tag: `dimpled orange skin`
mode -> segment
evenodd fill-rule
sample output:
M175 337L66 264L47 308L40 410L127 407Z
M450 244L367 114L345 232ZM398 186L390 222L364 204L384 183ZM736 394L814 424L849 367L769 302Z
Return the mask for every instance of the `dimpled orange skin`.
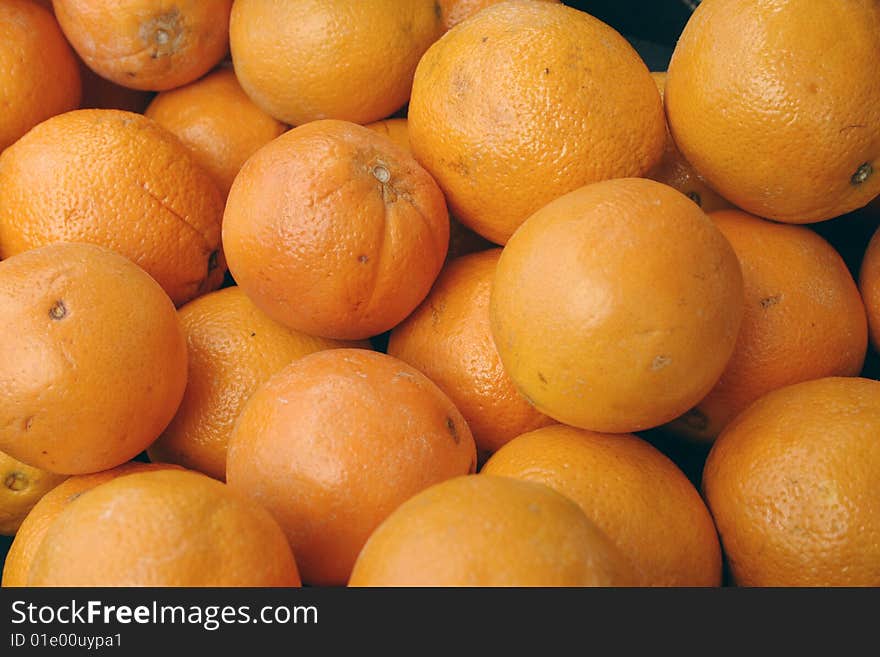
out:
M442 187L453 215L468 227L497 244L504 244L516 228L531 214L550 201L585 184L605 179L643 175L661 159L666 136L662 104L656 86L640 56L619 33L587 14L561 4L524 0L505 2L488 7L444 35L425 54L417 69L408 111L409 134L414 154Z
M259 308L278 322L307 334L340 339L363 339L387 331L404 319L425 297L444 263L449 241L449 219L443 194L429 174L406 152L387 138L361 126L340 120L315 121L286 132L259 150L246 162L230 190L223 221L223 243L230 269L236 281Z
M229 485L269 509L285 530L306 583L318 585L345 585L358 553L374 529L403 501L434 483L476 470L476 452L473 438L463 417L444 393L418 370L389 355L358 349L336 349L314 353L296 361L271 378L252 395L240 415L229 444L226 475Z
M880 190L880 77L872 63L880 56L880 6L875 0L852 0L845 2L815 2L811 0L773 0L745 5L737 0L706 0L696 9L680 37L667 70L666 107L670 129L681 152L711 186L734 205L756 215L790 223L809 223L836 217L867 204Z
M103 247L86 244L63 243L32 250L0 262L0 330L5 337L0 343L0 438L0 450L35 467L62 474L80 474L112 468L136 456L158 437L175 413L186 386L186 343L172 302L153 279L127 259Z
M677 147L671 135L667 133L666 146L663 156L658 164L644 176L673 187L690 198L706 212L732 208L733 206L708 186L706 182L683 157ZM662 98L664 93L666 78L666 72L652 72L651 75L657 86Z
M147 450L152 460L175 463L197 470L221 481L225 479L227 443L239 412L255 389L293 360L322 349L357 346L353 344L309 336L287 328L270 319L255 307L239 287L229 287L200 297L180 309L179 316L186 337L189 362L187 387L176 415L164 432Z
M464 20L469 18L481 10L492 5L496 4L502 0L438 0L438 4L441 9L444 28L448 30ZM559 0L546 0L544 1L559 2Z
M722 559L718 537L711 517L699 493L674 463L647 442L630 434L602 434L556 424L518 436L497 451L481 469L481 475L506 476L547 485L576 502L587 515L633 563L641 586L720 586Z
M0 153L35 125L54 115L75 109L79 105L81 96L81 82L77 63L73 53L52 15L34 3L26 0L0 0L0 104L3 108L3 117L0 123Z
M55 14L68 40L87 65L101 76L117 84L134 89L160 91L182 86L204 75L220 61L228 51L229 38L228 29L232 0L53 0Z
M447 253L447 261L467 254L492 248L495 245L463 225L453 217L450 217L450 228L449 245ZM394 118L368 124L364 126L388 137L407 152L412 153L407 123L407 118Z
M352 2L348 0L288 0L284 2L266 2L262 0L237 0L234 4L230 25L230 44L235 71L244 89L257 105L276 118L294 126L315 120L329 118L368 123L388 117L405 104L409 98L415 68L423 53L443 32L439 8L433 0L372 0L368 2Z
M0 451L0 535L13 536L31 509L44 495L66 479L65 475L56 474L30 466Z
M190 148L199 163L211 174L223 193L227 194L236 175L247 158L264 145L285 131L286 126L265 113L252 103L238 83L232 70L220 69L189 85L160 93L150 104L144 114L173 133Z
M97 486L67 505L51 524L34 556L28 575L28 586L74 586L93 587L145 586L168 587L299 587L300 583L295 559L281 529L266 510L213 479L201 474L184 470L163 469L129 474Z
M479 475L457 477L431 487L406 501L377 528L359 555L349 582L352 587L416 586L514 587L537 586L595 587L628 586L636 581L630 563L572 501L544 485L510 478Z
M770 222L738 210L711 212L710 217L736 251L743 272L745 296L744 314L733 355L715 387L696 407L670 425L671 431L702 441L712 441L730 420L760 397L772 390L803 381L831 376L857 376L863 368L868 342L865 309L855 283L844 261L831 245L807 227Z
M425 301L407 319L392 330L386 352L409 363L424 373L447 393L465 418L473 434L479 451L492 453L515 436L553 422L533 407L521 395L505 372L492 338L489 319L489 302L492 282L501 250L496 248L460 258L450 262L441 274Z
M670 187L647 179L620 179L592 184L555 200L527 219L501 253L492 289L490 311L492 333L504 367L520 391L543 413L565 424L603 432L626 433L660 425L684 413L706 395L719 378L733 350L743 309L742 275L733 249L707 216L684 195Z
M9 549L3 566L2 587L22 587L27 585L27 575L34 556L50 526L60 512L71 502L87 491L101 484L122 475L167 468L179 468L176 465L130 461L111 469L95 473L70 477L44 495L28 514L22 523Z
M880 461L880 382L856 377L832 377L796 384L767 394L731 422L712 447L703 475L704 493L716 523L734 583L741 586L880 586L880 498L877 494Z
M66 113L44 122L0 155L0 259L28 250L60 241L90 242L111 248L137 263L159 282L177 306L222 284L225 265L220 248L223 197L208 173L200 167L179 140L156 123L140 115L124 111L92 109Z
M871 343L875 350L880 351L880 231L876 231L869 242L860 266L859 277L859 286L867 314L869 325ZM880 202L877 202L878 216L880 216Z

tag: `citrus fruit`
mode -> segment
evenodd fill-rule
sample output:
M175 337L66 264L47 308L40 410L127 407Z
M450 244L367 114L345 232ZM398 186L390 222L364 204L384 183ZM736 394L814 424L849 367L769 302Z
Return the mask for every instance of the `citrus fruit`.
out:
M773 0L745 5L737 0L704 0L694 12L678 40L668 68L666 107L670 130L683 155L717 192L736 206L755 215L789 223L811 223L835 217L865 205L880 192L880 81L871 63L880 55L880 5L875 1L817 2L810 0Z
M675 464L647 442L631 434L605 434L556 425L520 435L499 449L482 467L481 475L505 476L545 484L572 499L632 563L642 586L718 586L721 582L721 552L717 534L709 512L695 487Z
M385 332L400 322L423 300L445 260L449 235L449 220L443 195L429 174L405 151L372 130L345 121L325 120L312 122L285 133L256 152L242 168L231 189L223 220L223 244L231 273L238 284L260 309L278 322L308 334L340 339L362 339Z
M450 29L459 23L475 14L479 11L489 6L496 4L502 0L437 0L442 13L442 19L443 25L446 30ZM548 0L550 1L559 2L559 0Z
M476 586L601 587L630 585L633 581L632 567L607 538L572 501L542 484L486 475L457 477L430 487L403 503L372 534L357 559L349 585L362 587L413 586Z
M596 431L622 433L650 428L674 419L700 401L716 383L733 351L743 310L743 281L736 255L724 236L692 201L672 188L652 180L628 178L594 183L559 198L529 217L503 249L492 288L490 310L492 334L505 369L520 391L541 411L562 423Z
M0 450L27 464L56 473L79 474L108 469L133 458L155 440L174 415L185 389L187 373L186 342L173 304L158 284L144 271L125 258L105 248L89 244L61 243L24 252L0 262L0 331L5 336L0 346Z
M227 480L229 485L267 508L285 529L305 583L320 585L345 585L358 553L375 527L406 499L434 483L476 470L476 454L473 438L463 417L444 393L422 373L392 356L360 349L335 349L313 353L290 364L255 391L241 412L230 439L227 460Z
M415 156L435 178L446 195L452 214L468 227L492 241L502 245L529 215L554 199L585 184L611 178L643 175L660 160L666 139L662 103L649 71L632 46L614 29L585 13L558 3L520 0L491 5L444 35L423 55L416 72L408 113L409 136Z
M24 518L33 507L44 495L66 479L66 475L59 475L30 466L15 459L0 451L0 521L0 535L15 535Z
M768 393L735 418L721 434L709 453L703 476L703 489L721 538L733 582L741 586L880 586L880 498L877 494L880 465L880 382L856 377L831 377L795 384Z

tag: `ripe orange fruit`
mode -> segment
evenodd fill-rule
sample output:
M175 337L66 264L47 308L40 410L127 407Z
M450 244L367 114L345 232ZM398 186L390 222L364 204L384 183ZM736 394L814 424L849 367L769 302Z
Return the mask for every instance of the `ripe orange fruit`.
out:
M22 253L0 262L0 332L5 336L0 345L0 450L32 466L62 474L88 473L111 468L133 458L157 437L173 417L186 385L186 343L172 302L153 279L127 259L107 249L89 244L60 243Z
M144 114L176 135L193 153L197 161L211 174L223 193L227 194L236 175L247 158L264 145L285 131L287 127L266 114L251 102L238 83L232 70L220 69L184 87L160 93L150 104Z
M462 224L455 217L450 217L449 236L449 246L447 252L447 261L467 254L492 248L495 245ZM395 143L412 154L409 138L407 122L406 118L394 118L372 123L364 126L388 137Z
M859 285L865 308L869 325L871 342L875 350L880 351L880 229L874 233L869 242L861 262L859 272ZM880 210L880 203L878 203L878 210Z
M684 156L724 198L750 213L789 223L806 223L829 219L866 205L880 190L880 78L871 64L880 52L880 5L875 1L817 2L810 0L772 0L745 6L739 0L705 0L694 12L679 39L668 68L666 107L671 133Z
M58 515L69 504L85 492L103 483L125 474L159 469L178 468L175 465L130 461L114 468L95 473L69 477L43 495L23 520L8 551L3 567L2 587L22 587L27 585L27 575L34 557L49 527Z
M449 240L449 220L443 195L429 174L405 151L372 130L345 121L315 121L289 131L260 149L244 164L230 192L223 221L223 243L232 276L257 306L276 321L308 334L343 339L362 339L387 331L406 317L425 297L443 264Z
M641 586L718 586L721 582L721 552L717 534L710 514L694 486L675 464L650 444L631 434L601 434L557 424L520 435L502 447L483 466L480 474L504 476L545 484L572 499L634 565Z
M735 349L721 377L710 393L694 408L669 426L674 432L702 440L713 440L730 420L765 393L790 384L830 376L857 376L862 369L867 349L867 331L864 305L846 263L828 242L807 227L768 222L736 209L712 213L710 217L731 244L739 259L744 280L745 306Z
M300 586L300 582L294 557L281 529L266 510L211 478L191 471L164 469L125 475L99 485L67 505L50 525L33 559L28 575L28 586L57 586L256 587Z
M386 352L417 368L442 388L461 412L473 433L478 449L492 453L515 436L553 422L533 407L516 389L503 367L491 334L489 316L489 302L492 283L501 249L492 249L453 260L444 269L425 301L405 320L392 330Z
M0 0L0 105L3 109L3 117L0 123L0 153L36 125L49 117L77 108L81 98L81 81L75 57L52 15L43 8L27 0Z
M254 390L282 368L298 358L318 350L354 345L326 339L312 337L284 327L270 319L255 306L238 287L229 287L198 298L180 309L179 316L186 337L189 362L187 387L177 413L162 435L147 449L151 459L179 464L199 471L219 480L225 480L227 443L237 416Z
M357 559L348 585L361 587L410 586L537 586L542 587L627 586L635 582L630 563L573 502L544 485L507 478L480 475L457 477L430 487L403 503L372 534Z
M173 88L189 83L206 73L220 61L228 50L228 29L232 0L177 0L173 3L163 3L150 0L53 0L55 14L65 35L84 62L99 75L120 85L136 89L159 91Z
M730 423L713 446L705 466L703 484L706 498L717 525L734 583L744 586L880 586L880 498L877 494L880 464L880 382L856 377L832 377L796 384L768 393Z
M405 104L409 97L416 65L428 46L443 33L439 8L433 0L373 0L369 2L351 2L347 0L290 0L270 3L259 0L239 0L234 4L230 25L230 44L235 71L244 89L257 105L276 118L294 126L325 118L367 123L387 117Z
M703 178L687 161L681 154L672 137L667 131L666 145L663 156L657 165L648 172L644 176L673 187L690 198L706 212L732 208L732 205L711 189ZM665 85L667 76L666 72L652 72L651 75L655 82L662 98L664 94Z
M542 412L563 423L596 431L622 433L650 428L676 418L701 400L716 383L733 351L743 310L742 277L734 250L708 217L682 193L655 181L630 178L595 183L558 198L528 218L502 251L492 290L490 308L492 334L505 369L521 392Z
M290 364L255 391L240 414L229 443L226 474L229 485L269 509L287 533L305 583L321 585L345 585L359 550L375 528L401 503L424 488L448 478L476 470L475 443L465 421L448 397L424 375L400 360L384 354L358 349L336 349L313 353Z
M92 242L113 249L137 263L159 282L177 306L200 294L220 286L225 269L219 241L224 200L213 182L176 138L156 123L137 114L112 110L79 110L54 117L42 123L0 156L0 259L58 241Z
M615 30L587 14L561 4L520 0L491 5L443 36L425 53L416 72L408 114L409 132L414 154L442 187L453 215L474 231L502 245L529 215L550 201L585 184L609 178L644 175L661 157L666 139L662 102L647 68L630 44Z
M447 31L464 20L472 16L481 10L489 6L496 4L502 0L438 0L438 4L442 13L443 28ZM553 2L559 2L559 0L546 0Z
M52 473L23 463L2 452L0 452L0 501L0 535L15 535L26 515L45 494L66 479L66 476Z

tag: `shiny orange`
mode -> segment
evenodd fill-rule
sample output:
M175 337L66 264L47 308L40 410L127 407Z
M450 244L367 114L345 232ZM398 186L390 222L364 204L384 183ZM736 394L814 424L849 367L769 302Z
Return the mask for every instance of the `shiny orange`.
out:
M67 478L65 475L60 475L27 465L0 451L0 535L15 535L24 519L36 503L47 493Z
M133 458L158 437L175 413L186 386L186 342L172 301L149 275L127 259L103 247L76 243L61 243L29 251L0 262L0 331L5 336L0 345L0 450L30 465L61 474L80 474L109 469Z
M177 138L153 121L131 112L92 109L69 112L43 122L0 156L0 258L6 258L30 249L61 241L89 242L111 248L132 260L156 279L177 306L222 284L225 266L220 246L223 197L208 173L201 168Z
M281 529L264 508L231 490L226 485L201 474L183 470L162 469L154 471L128 474L98 485L66 506L50 525L33 558L27 580L28 586L130 587L135 586L172 587L295 587L300 585L295 559Z
M188 85L160 93L146 109L145 114L176 135L192 152L199 163L211 174L223 193L227 194L236 175L246 160L261 147L285 131L287 126L266 114L250 101L237 81L234 72L229 69L220 69Z
M354 344L313 337L287 328L270 319L256 307L238 287L229 287L200 297L180 308L179 317L186 338L189 363L187 387L176 414L161 436L148 448L151 460L175 463L197 470L219 480L225 480L227 444L235 422L242 408L254 390L291 362L310 353L324 349L355 346Z
M673 420L701 400L717 382L733 351L743 310L743 282L735 251L707 216L687 197L670 187L651 180L630 178L591 184L551 202L526 220L501 253L492 290L490 309L492 333L504 367L518 388L540 411L563 423L596 431L620 433L643 430Z
M712 441L730 420L760 397L772 390L803 381L831 376L854 376L859 374L864 364L868 340L865 310L856 285L843 259L828 242L808 228L767 221L737 210L713 212L710 217L728 240L736 253L743 273L745 298L744 311L735 349L718 383L698 405L670 426L673 431L703 441Z
M730 423L712 447L703 474L703 490L720 534L733 583L741 586L788 587L880 586L880 498L877 494L880 451L880 382L856 377L830 377L797 384L769 392Z
M585 13L559 3L515 0L490 6L447 33L429 49L419 63L408 108L409 136L415 156L434 177L445 192L452 214L471 229L492 241L503 245L527 217L552 200L583 185L606 179L643 175L661 159L666 133L661 98L646 66L631 45L614 29Z
M490 328L489 303L492 284L501 249L496 248L453 260L444 269L425 301L405 320L392 330L387 349L388 354L404 360L424 373L447 393L465 418L481 451L491 453L518 435L552 422L533 407L518 391L504 369L493 340Z
M541 484L508 478L479 475L458 477L433 486L406 501L375 530L358 557L348 585L360 587L415 586L515 587L536 586L594 587L627 586L635 581L632 566L610 541L571 500Z
M55 14L65 35L87 66L101 76L119 85L135 89L157 91L171 89L188 83L205 74L217 64L228 51L229 35L228 29L232 0L176 0L172 2L157 2L153 0L53 0Z
M880 78L871 64L880 52L880 5L874 0L849 0L845 2L816 2L812 0L773 0L745 4L739 0L704 0L696 9L678 40L668 68L666 107L670 130L683 155L717 192L736 206L756 215L788 223L808 223L833 218L865 205L880 192Z
M481 470L482 475L506 476L547 485L573 500L632 563L642 586L719 586L721 582L721 552L718 537L711 517L697 490L678 467L650 444L631 434L601 434L557 424L520 435L505 445L488 460Z
M449 222L444 196L433 179L406 151L372 130L342 120L314 121L287 132L260 149L244 164L230 192L223 220L223 245L233 278L261 310L280 323L308 334L339 339L363 339L387 331L404 319L425 298L445 259L449 237Z
M81 80L75 56L50 12L28 0L0 0L0 106L3 110L0 126L0 153L34 126L52 116L77 108L81 98Z
M476 470L476 452L473 438L463 417L444 393L418 370L391 356L360 349L332 349L305 356L279 372L251 396L240 415L229 443L226 478L231 487L268 508L285 530L306 583L318 585L345 585L356 557L373 530L400 504L429 485Z

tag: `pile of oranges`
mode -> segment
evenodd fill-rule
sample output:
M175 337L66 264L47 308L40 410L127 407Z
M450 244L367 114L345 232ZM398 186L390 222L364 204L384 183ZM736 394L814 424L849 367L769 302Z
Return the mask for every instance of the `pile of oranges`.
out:
M880 237L867 240L880 218L880 5L875 1L703 0L684 29L666 71L651 72L624 36L584 11L553 0L180 0L0 0L0 532L14 536L3 570L3 586L880 586L880 382L866 376L865 360L880 343ZM688 450L709 455L693 473L672 456ZM839 239L826 240L821 227L834 225Z

